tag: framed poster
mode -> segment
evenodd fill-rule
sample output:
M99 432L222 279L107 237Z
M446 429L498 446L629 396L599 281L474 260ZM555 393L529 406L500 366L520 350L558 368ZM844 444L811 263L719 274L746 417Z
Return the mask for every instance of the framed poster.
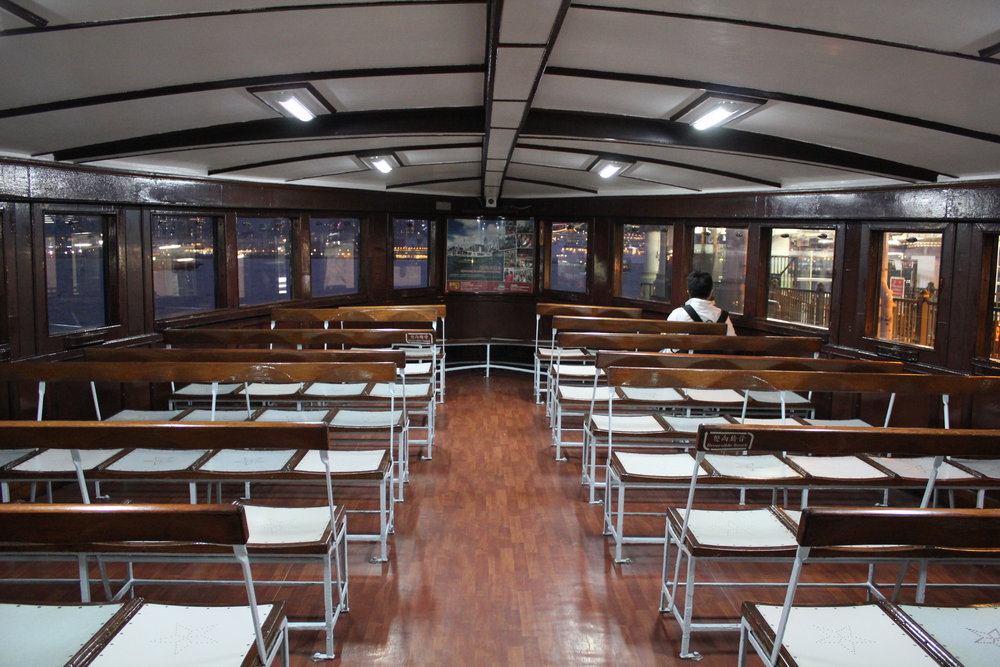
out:
M446 289L450 292L502 293L529 294L534 291L536 242L534 219L512 220L500 218L472 218L468 219L449 219L446 260Z

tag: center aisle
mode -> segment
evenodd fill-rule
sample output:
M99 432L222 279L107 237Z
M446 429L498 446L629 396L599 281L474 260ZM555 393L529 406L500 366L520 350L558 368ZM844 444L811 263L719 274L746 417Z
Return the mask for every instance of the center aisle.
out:
M543 407L533 404L530 376L512 373L486 378L472 372L449 376L447 402L439 408L438 438L432 462L413 459L405 503L399 505L389 564L369 564L370 544L350 544L351 610L337 627L339 661L345 665L628 665L673 664L677 659L676 624L657 613L662 550L655 546L635 549L633 565L613 567L601 530L600 508L583 502L579 454L562 463L554 462ZM735 664L736 636L701 638L706 664ZM293 650L298 660L307 651L298 649L293 635Z

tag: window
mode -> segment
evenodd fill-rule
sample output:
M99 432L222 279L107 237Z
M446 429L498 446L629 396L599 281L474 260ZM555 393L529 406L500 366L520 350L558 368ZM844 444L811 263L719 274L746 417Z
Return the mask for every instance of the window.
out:
M360 220L356 218L311 218L310 223L310 234L311 238L310 255L312 282L312 296L316 297L355 294L360 291L359 281L360 269Z
M163 318L213 310L216 306L215 219L204 216L184 216L157 215L152 218L152 263L155 318Z
M747 243L747 234L745 229L718 227L694 227L694 240L691 270L711 273L715 284L715 302L721 308L731 313L743 313L745 290Z
M786 229L778 228L771 231L771 249L769 263L769 279L767 317L772 320L829 329L830 322L835 236L835 231L831 229Z
M237 217L236 229L239 290L239 304L245 306L291 300L291 257L290 246L291 220L286 217Z
M876 319L875 337L879 339L933 348L937 313L942 241L942 233L884 232L881 241L882 258L877 282Z
M1000 261L998 261L1000 250L1000 235L994 240L993 247L994 268L992 277L992 305L989 334L990 358L995 361L1000 360Z
M44 230L48 331L51 336L108 326L108 311L105 299L106 289L105 216L99 215L46 213L44 217Z
M550 290L584 293L587 288L587 268L589 225L585 222L553 223L551 227Z
M407 289L425 288L429 286L429 257L431 221L424 219L407 219L395 218L393 222L393 287L398 290Z
M673 255L673 229L670 225L626 224L623 228L621 255L621 269L619 289L617 296L634 299L661 301L669 301L671 289L671 267Z

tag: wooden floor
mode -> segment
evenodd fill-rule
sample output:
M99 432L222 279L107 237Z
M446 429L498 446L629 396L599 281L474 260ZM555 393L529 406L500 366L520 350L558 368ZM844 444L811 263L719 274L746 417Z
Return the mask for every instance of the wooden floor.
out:
M397 524L388 564L368 562L375 549L368 543L349 544L351 611L337 624L337 661L344 665L629 665L679 664L679 628L672 618L658 613L662 546L630 546L631 565L615 565L601 530L601 508L583 502L578 453L567 462L554 462L542 406L532 403L530 375L508 373L486 378L472 371L448 375L447 402L439 408L438 439L432 462L413 459L406 501L397 507ZM744 596L780 600L780 591L699 590L705 614L734 617ZM733 665L736 661L736 633L695 633L692 646L704 655L701 665ZM293 665L308 665L311 654L323 647L320 633L292 633ZM787 579L788 565L750 565L725 577L766 575L776 580ZM316 613L321 607L304 590L281 587L275 595ZM0 585L0 598L38 596ZM64 595L50 591L43 597L72 600L71 586ZM970 576L999 581L995 573L975 571ZM839 599L859 599L855 591L835 594ZM849 580L860 574L840 572L831 575ZM298 576L281 570L268 576ZM662 532L662 520L649 520Z

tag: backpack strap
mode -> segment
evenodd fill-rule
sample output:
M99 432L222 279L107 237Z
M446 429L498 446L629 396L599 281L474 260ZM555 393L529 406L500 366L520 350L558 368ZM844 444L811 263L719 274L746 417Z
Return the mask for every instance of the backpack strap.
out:
M694 309L694 308L687 304L683 304L683 308L689 316L693 322L703 322L703 320Z
M722 310L718 319L717 318L717 323L724 323L728 320L729 316L729 315L728 311L724 310Z

